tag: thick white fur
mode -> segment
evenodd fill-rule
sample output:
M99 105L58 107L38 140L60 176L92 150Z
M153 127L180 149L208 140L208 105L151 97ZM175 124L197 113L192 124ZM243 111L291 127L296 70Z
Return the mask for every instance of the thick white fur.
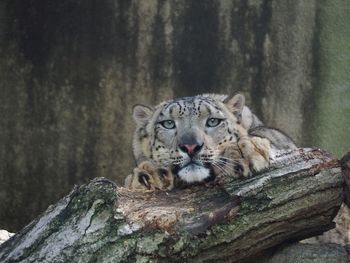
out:
M205 168L205 167L194 164L191 164L183 168L178 172L178 177L179 175L180 179L188 183L200 182L206 179L210 175L209 173L209 169Z
M146 160L150 161L160 168L166 168L171 157L178 158L180 154L182 158L178 159L177 164L180 168L177 174L181 180L188 183L201 182L211 175L208 168L200 164L201 160L192 160L188 156L184 156L181 152L177 155L171 156L169 152L172 146L168 146L170 139L175 138L172 134L166 137L170 132L159 130L158 137L164 134L158 145L151 144L151 140L154 135L154 126L161 111L163 106L169 102L164 102L153 108L139 105L134 108L134 118L136 122L137 128L135 132L133 145L135 158L139 166L141 162ZM247 132L248 129L261 125L261 121L252 113L248 107L244 106L245 97L239 94L227 100L228 96L211 94L212 95L202 95L216 99L217 104L222 107L221 113L229 120L231 125L237 124L236 130L244 130L238 135L247 137L247 142L242 141L238 144L242 151L238 151L244 155L236 157L247 162L252 162L253 170L258 171L267 167L269 163L269 158L268 153L270 148L269 141L265 139L261 139L256 141L250 141ZM227 143L237 144L236 138L227 134L226 129L213 133L208 137L201 132L193 128L196 123L188 124L188 131L193 133L195 131L200 135L205 143L204 149L215 151L219 142L223 142L223 138L230 140ZM187 132L187 126L183 126L183 130L179 129L177 134ZM145 171L152 177L158 175L147 171L153 169L140 169ZM225 167L223 172L234 169L231 167ZM247 174L250 174L248 164L247 166ZM232 159L237 156L230 156L226 156ZM153 149L158 146L157 152ZM207 142L213 140L212 144ZM161 186L154 187L161 189ZM197 110L197 107L192 108ZM137 170L135 174L137 177Z

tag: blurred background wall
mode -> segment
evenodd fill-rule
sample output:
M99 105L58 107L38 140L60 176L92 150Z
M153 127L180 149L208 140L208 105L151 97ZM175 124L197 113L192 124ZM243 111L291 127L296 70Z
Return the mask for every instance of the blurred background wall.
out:
M155 104L169 98L211 92L232 94L240 91L246 95L248 103L266 124L285 130L301 146L322 147L340 158L350 147L350 2L346 0L186 0L64 0L58 1L36 0L0 0L0 228L17 231L51 204L70 191L73 185L84 183L94 177L103 176L121 183L134 165L131 152L131 141L133 128L132 107L134 103Z

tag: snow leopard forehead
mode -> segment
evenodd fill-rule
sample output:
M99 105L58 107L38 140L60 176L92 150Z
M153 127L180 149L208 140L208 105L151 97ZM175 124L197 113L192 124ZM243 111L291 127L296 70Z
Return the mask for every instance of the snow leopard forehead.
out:
M193 103L200 101L205 101L209 103L222 102L224 102L227 98L228 97L227 95L215 94L203 94L201 95L192 96L182 97L176 98L165 101L156 106L156 108L162 107L165 105L169 105L173 103L184 103L188 104Z
M205 95L200 95L189 97L185 97L177 98L170 100L164 102L156 106L160 115L167 113L171 115L175 112L178 116L182 117L187 116L197 116L205 114L210 114L214 111L218 112L224 109L223 101L228 97L226 95L204 94Z

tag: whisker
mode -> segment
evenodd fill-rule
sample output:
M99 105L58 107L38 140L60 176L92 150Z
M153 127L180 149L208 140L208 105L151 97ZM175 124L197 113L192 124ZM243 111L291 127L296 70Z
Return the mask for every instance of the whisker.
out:
M219 169L219 171L225 175L225 171L223 171L222 167L221 167L217 164L216 163L212 163L212 166L215 168Z
M220 170L225 172L226 175L229 175L233 173L234 171L234 170L233 166L228 166L227 164L223 163L214 163L212 164L217 166L216 167L220 169Z
M225 168L219 165L220 164L213 163L212 165L221 171L221 172L224 176L228 176L230 175L229 171Z
M236 164L240 164L240 161L236 160L232 160L229 162L225 160L222 160L218 159L216 160L215 161L215 162L226 165L234 166Z
M224 156L219 156L220 159L223 159L229 161L233 161L236 159L226 157Z

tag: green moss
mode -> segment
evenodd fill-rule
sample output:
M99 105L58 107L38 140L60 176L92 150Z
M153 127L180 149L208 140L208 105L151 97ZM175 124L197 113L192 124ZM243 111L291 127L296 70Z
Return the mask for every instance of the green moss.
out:
M157 233L153 236L147 236L137 241L137 249L139 253L144 254L152 254L158 252L159 245L163 242L166 237L164 236L167 234L163 233Z
M183 249L186 244L185 240L182 238L180 238L173 246L173 248L172 246L174 252L176 253L182 251L180 250L184 250Z
M150 262L150 261L149 257L137 255L136 259L136 263L146 263Z

